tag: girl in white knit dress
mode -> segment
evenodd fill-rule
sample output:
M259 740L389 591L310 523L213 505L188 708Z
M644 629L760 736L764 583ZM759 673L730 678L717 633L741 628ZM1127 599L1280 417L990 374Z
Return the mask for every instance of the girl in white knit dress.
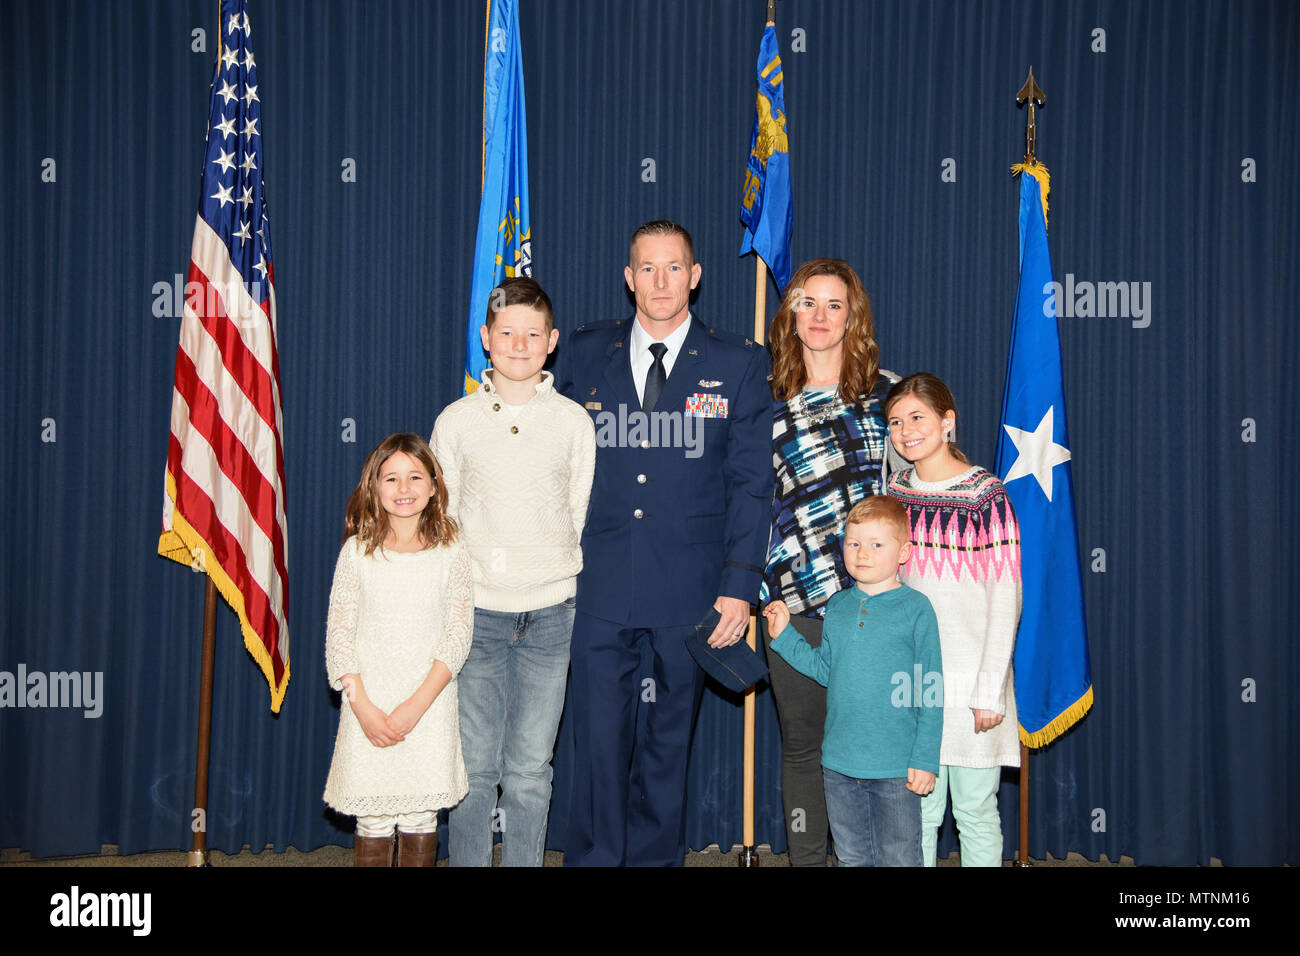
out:
M913 552L899 579L929 597L938 618L944 674L944 716L938 777L933 791L922 799L922 848L925 865L935 866L937 835L950 791L964 866L1001 866L1002 833L996 798L1002 766L1019 766L1018 726L1012 675L1012 655L1021 606L1020 545L1017 519L1002 484L992 473L971 464L953 443L956 413L953 395L939 378L920 372L896 383L885 398L884 408L894 448L914 465L890 477L888 492L908 508Z
M369 455L347 508L344 543L335 570L327 625L326 662L330 686L344 692L334 753L323 800L336 811L357 817L354 863L359 866L390 866L394 834L397 830L397 866L431 866L437 843L437 810L457 804L468 790L460 743L456 677L470 649L473 624L472 576L468 556L457 540L457 526L449 515L440 469L427 443L416 434L390 435Z

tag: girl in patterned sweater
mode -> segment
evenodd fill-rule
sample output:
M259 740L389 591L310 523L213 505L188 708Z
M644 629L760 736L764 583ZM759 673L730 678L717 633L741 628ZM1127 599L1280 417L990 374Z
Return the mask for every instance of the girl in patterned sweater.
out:
M893 447L914 466L892 475L888 491L908 508L913 552L899 579L929 597L937 615L944 672L944 717L939 772L934 790L922 800L922 846L925 865L935 866L937 833L951 789L954 818L959 829L962 866L1001 866L1002 834L996 798L1002 766L1020 766L1011 661L1021 605L1019 529L1014 510L999 479L981 467L972 466L954 444L956 409L951 392L938 377L920 372L895 384L885 398L884 407Z
M331 687L344 692L333 759L324 791L324 802L342 814L356 815L355 866L390 866L395 828L398 866L431 866L437 848L437 810L457 804L468 791L460 740L456 676L469 653L473 629L473 590L470 560L457 538L457 525L447 513L447 495L439 467L427 443L416 434L390 435L369 455L347 508L344 537L331 590L326 642L326 665Z

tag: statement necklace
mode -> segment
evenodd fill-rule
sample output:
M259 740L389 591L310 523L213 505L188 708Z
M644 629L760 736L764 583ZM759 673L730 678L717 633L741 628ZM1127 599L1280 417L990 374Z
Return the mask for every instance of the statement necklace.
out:
M807 420L810 425L819 426L840 414L846 406L836 389L831 400L815 412L811 411L807 391L802 389L798 396L796 412L802 414Z

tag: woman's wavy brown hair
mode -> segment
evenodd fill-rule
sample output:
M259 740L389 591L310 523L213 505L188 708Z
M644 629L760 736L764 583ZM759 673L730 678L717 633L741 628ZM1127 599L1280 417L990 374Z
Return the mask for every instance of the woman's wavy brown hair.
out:
M356 487L348 501L343 541L355 534L364 547L366 556L381 549L390 531L389 518L379 498L378 485L382 466L394 454L400 452L421 463L431 476L433 484L429 502L420 516L417 530L426 547L436 547L456 541L458 533L457 523L447 513L448 497L441 470L427 442L415 433L397 433L386 438L369 454Z
M845 283L848 291L848 312L838 393L844 401L860 402L870 394L876 383L879 369L879 348L874 340L872 312L868 296L856 271L846 261L830 258L817 258L807 262L798 268L789 282L781 305L769 328L768 336L773 358L772 394L778 400L791 401L807 383L807 372L803 359L801 346L796 336L795 312L805 284L812 277L826 275L836 277Z

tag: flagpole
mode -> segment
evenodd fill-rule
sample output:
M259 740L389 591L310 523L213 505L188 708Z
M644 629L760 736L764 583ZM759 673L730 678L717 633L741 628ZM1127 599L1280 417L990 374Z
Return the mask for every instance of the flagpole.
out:
M744 868L754 868L760 865L755 843L754 826L755 729L756 707L755 689L751 686L744 695L744 719L742 789L742 847L737 864ZM766 295L768 276L767 266L762 253L754 247L755 271L754 326L753 341L763 347L765 340ZM750 617L746 640L751 651L757 652L757 613ZM775 0L767 0L766 7L765 38L767 30L775 27ZM746 222L748 236L750 227L757 225L746 219L743 210L741 219ZM762 94L761 84L764 74L760 74L760 98ZM750 245L748 238L742 255ZM779 56L772 62L779 64ZM788 246L788 230L786 240Z
M744 698L743 775L743 844L737 865L743 867L758 867L759 861L755 844L754 829L755 725L756 715L754 686L746 691ZM766 304L767 268L761 256L754 255L756 270L755 277L754 340L760 346L764 344L764 332ZM746 639L751 650L757 651L757 615L751 615ZM774 1L769 0L769 22Z
M1033 865L1029 857L1029 766L1030 750L1022 740L1020 744L1018 846L1015 865L1019 867L1029 867ZM1017 93L1016 104L1019 109L1028 103L1025 164L1036 163L1036 136L1037 132L1035 108L1045 106L1045 95L1035 82L1031 64L1026 82Z
M486 107L486 97L487 93L486 84L484 84L483 97L482 122L480 127L481 141L481 160L480 193L482 194L485 182L486 158L486 128L487 124ZM486 69L490 32L491 12L492 0L486 0L485 7L484 71L486 76Z
M195 774L195 788L194 805L191 819L192 841L191 849L187 855L187 867L209 867L210 862L206 841L207 795L210 760L211 712L215 650L215 629L217 602L217 591L215 581L205 568L204 624L203 629ZM217 0L218 16L216 63L220 64L222 55L221 2Z
M194 808L196 815L192 819L192 846L187 858L187 867L208 867L210 863L206 842L207 796L210 755L211 716L215 648L215 633L217 602L216 584L210 575L205 574L206 579L198 724L198 734L196 758Z

